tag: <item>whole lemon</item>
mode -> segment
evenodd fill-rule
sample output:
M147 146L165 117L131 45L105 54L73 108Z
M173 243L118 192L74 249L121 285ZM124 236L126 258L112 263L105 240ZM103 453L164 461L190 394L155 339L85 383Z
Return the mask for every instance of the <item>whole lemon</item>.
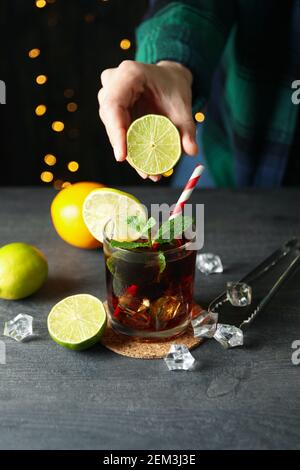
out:
M45 256L36 248L25 243L11 243L0 248L0 298L10 300L18 300L29 296L34 293L42 286L46 279L48 274L48 265Z
M80 182L71 185L60 191L53 200L51 207L52 222L58 234L63 240L72 245L81 248L90 249L95 248L100 246L100 244L90 233L83 220L82 211L83 204L85 199L90 192L104 186L103 184L92 182Z

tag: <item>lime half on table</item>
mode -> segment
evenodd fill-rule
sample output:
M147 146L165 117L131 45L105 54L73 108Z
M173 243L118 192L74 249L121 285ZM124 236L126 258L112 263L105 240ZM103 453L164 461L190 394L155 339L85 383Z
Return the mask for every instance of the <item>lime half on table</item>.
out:
M127 160L135 169L152 176L167 173L176 165L181 155L181 141L179 131L171 121L164 116L150 114L142 117L134 121L129 128L127 132Z
M92 295L86 294L78 294L64 299L55 305L49 314L47 322L48 330L50 335L55 342L66 348L76 350L82 350L93 346L99 341L106 327L106 311L101 301Z
M84 221L90 232L98 241L103 242L103 235L104 227L110 219L113 223L113 239L120 241L131 241L139 238L139 233L128 224L129 217L136 217L142 222L146 223L147 217L147 211L140 201L130 194L122 191L110 188L102 188L92 191L86 198L83 205L83 215Z

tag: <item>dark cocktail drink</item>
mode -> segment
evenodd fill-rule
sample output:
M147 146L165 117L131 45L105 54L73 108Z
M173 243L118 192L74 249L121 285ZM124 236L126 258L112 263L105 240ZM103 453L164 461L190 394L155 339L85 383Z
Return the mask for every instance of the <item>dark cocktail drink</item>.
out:
M167 243L154 243L149 246L148 241L140 240L140 246L132 249L126 249L116 246L112 246L111 239L104 237L104 250L106 267L107 297L111 322L114 329L124 334L149 339L156 339L174 336L183 332L189 323L193 297L194 276L196 251L188 249L192 242L185 239L175 239Z

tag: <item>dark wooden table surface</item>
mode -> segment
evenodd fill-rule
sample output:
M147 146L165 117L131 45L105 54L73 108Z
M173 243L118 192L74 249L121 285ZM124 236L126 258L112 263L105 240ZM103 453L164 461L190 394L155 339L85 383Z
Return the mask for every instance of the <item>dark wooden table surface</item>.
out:
M69 246L58 238L50 223L49 206L54 193L50 190L34 188L1 188L0 193L0 244L22 241L34 244L44 251L50 263L50 277L44 287L32 298L16 302L0 301L0 339L6 343L6 365L0 365L0 449L259 449L300 448L300 368L291 363L291 343L300 338L300 273L295 274L248 330L245 347L226 351L214 340L208 341L193 352L200 365L195 372L169 372L162 360L144 361L121 357L99 346L81 353L64 350L49 339L46 326L47 313L57 301L68 295L85 292L105 298L104 266L101 251L83 251ZM205 251L212 251L221 255L225 268L224 274L207 277L197 272L196 285L196 299L205 305L224 287L227 280L237 280L287 239L300 234L300 190L197 191L192 201L205 204ZM32 315L37 336L29 342L19 343L2 335L4 322L22 312ZM146 203L175 202L178 191L155 187L128 188Z

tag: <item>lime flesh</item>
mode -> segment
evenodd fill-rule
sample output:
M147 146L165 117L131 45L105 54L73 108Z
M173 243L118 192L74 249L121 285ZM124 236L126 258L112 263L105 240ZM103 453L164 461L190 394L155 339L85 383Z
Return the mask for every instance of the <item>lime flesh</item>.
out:
M48 316L47 324L49 333L53 340L60 345L69 349L78 350L86 349L96 344L100 339L105 330L106 322L106 311L101 301L95 297L88 294L78 294L64 299L54 306Z
M113 231L112 235L115 240L123 241L133 240L139 237L139 234L128 225L127 221L129 217L136 216L146 223L147 217L146 210L139 200L130 194L122 191L110 188L102 188L92 191L86 198L83 205L83 218L91 234L99 241L103 243L103 232L105 226L110 219L113 223L112 229Z
M142 117L134 121L129 128L127 132L127 161L136 169L150 175L160 175L169 172L177 163L181 155L181 141L179 132L172 122L164 116L150 114Z

